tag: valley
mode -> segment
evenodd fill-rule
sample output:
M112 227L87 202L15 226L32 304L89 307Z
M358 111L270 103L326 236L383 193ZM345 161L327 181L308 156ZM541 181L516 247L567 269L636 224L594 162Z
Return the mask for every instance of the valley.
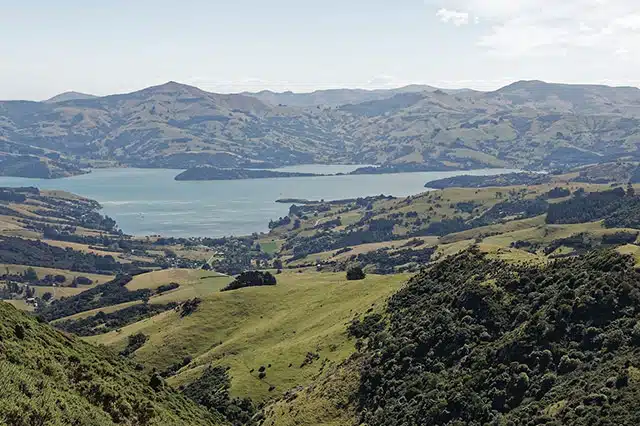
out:
M585 167L562 175L518 173L439 179L421 184L441 188L403 197L381 195L340 200L280 200L292 203L284 216L270 220L268 231L243 237L137 237L124 234L115 221L101 214L99 203L65 192L24 187L0 189L1 205L0 252L2 299L82 341L105 348L114 359L123 358L142 387L162 385L170 394L205 395L207 379L223 384L226 394L217 403L196 399L211 410L211 423L283 425L304 424L390 424L395 415L411 416L414 409L423 412L414 396L407 396L390 411L379 411L375 394L386 381L372 387L379 350L396 351L385 330L389 327L406 330L402 318L411 308L402 304L409 293L415 302L461 309L471 332L463 345L489 349L515 332L503 327L533 327L532 318L517 315L518 304L536 300L540 315L553 315L556 298L511 296L522 291L509 276L553 276L561 289L568 270L582 270L618 285L620 273L633 274L640 257L638 246L640 199L632 182L608 183L633 174L634 162ZM535 346L550 351L552 363L540 368L538 352L520 355L513 383L489 392L482 381L466 384L494 407L486 412L468 403L450 415L486 422L521 416L527 409L542 418L572 422L577 412L594 413L591 407L580 408L576 405L594 391L557 399L572 380L605 381L612 374L627 382L605 396L629 405L635 388L635 363L620 364L637 350L633 338L608 347L614 357L603 359L598 370L591 367L595 354L585 345L582 354L566 349L578 331L567 331L557 336L557 346ZM405 352L416 363L441 363L444 367L429 366L435 377L448 377L453 390L459 378L448 366L465 365L465 348L450 348L427 356L410 344ZM252 269L270 273L275 283L223 291L243 272ZM635 299L631 298L615 323L603 323L604 334L635 320ZM434 391L429 382L410 392L395 387L394 394ZM445 344L444 330L427 345L434 350ZM629 411L611 411L610 418L625 422ZM354 266L362 269L364 279L348 279ZM432 422L445 425L443 411L434 411ZM19 318L20 314L3 307L3 318ZM389 384L412 379L410 369ZM583 283L573 291L596 291ZM453 397L445 392L441 404L450 404ZM564 319L578 328L578 316ZM422 293L422 286L433 286L434 292ZM518 384L524 374L530 379L527 385ZM445 319L427 316L433 325ZM618 265L613 273L602 262ZM455 332L464 326L447 323ZM153 416L164 416L158 405ZM122 415L106 410L112 419ZM506 362L502 355L493 365Z
M256 1L119 2L60 2L10 2L0 11L0 426L640 426L640 82L639 75L640 11L632 0L550 2L479 0L264 2Z
M64 389L73 411L48 408L47 415L25 401L22 409L33 419L55 418L66 424L91 413L106 424L193 424L192 415L204 424L261 425L391 425L409 419L436 424L521 424L526 415L540 422L579 424L576 419L604 415L615 424L632 424L637 383L635 324L640 308L633 288L636 265L640 265L640 166L633 148L622 141L636 137L631 125L623 136L612 105L624 107L626 116L634 116L635 89L520 82L495 92L448 92L418 87L392 92L326 92L310 96L273 94L216 95L174 82L127 95L92 97L69 94L45 103L21 104L29 123L16 114L16 103L3 103L5 140L0 195L0 294L3 323L3 339L19 350L39 344L28 333L54 340L72 339L75 355L46 367L59 369L56 383L42 380L43 370L0 349L0 363L28 381L39 380L51 395ZM90 366L122 364L115 388L128 382L129 396L114 399L106 389L91 397L77 379L76 357ZM601 115L596 144L588 132L562 127L572 120L590 120ZM95 387L112 374L109 368L91 372ZM605 142L608 123L616 129L615 150ZM19 385L0 404L21 400ZM528 128L511 134L520 120L526 120ZM45 140L40 120L48 120ZM609 99L605 106L590 95Z

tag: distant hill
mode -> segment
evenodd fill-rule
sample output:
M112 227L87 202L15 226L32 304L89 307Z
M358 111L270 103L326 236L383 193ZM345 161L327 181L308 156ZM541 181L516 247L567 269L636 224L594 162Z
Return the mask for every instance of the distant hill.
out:
M637 116L640 112L640 89L636 87L613 87L601 85L587 85L553 84L540 81L518 81L486 95L490 99L494 99L508 102L515 106L536 108L581 114L616 114L624 111L629 115Z
M0 367L4 373L0 377L0 423L10 425L60 424L109 425L121 424L154 425L210 425L225 424L166 385L152 389L149 377L134 370L133 364L109 350L93 346L60 332L28 315L20 312L7 303L0 302Z
M207 165L222 167L272 167L292 164L341 162L374 164L399 163L433 164L435 168L516 167L542 168L569 167L611 161L621 158L640 160L636 142L640 135L640 88L554 84L537 81L520 81L493 92L448 91L426 86L411 86L390 90L339 89L302 94L262 92L255 94L214 94L188 85L172 82L130 93L52 103L19 101L0 102L0 145L6 152L17 154L27 150L51 150L85 159L116 161L129 166L183 168Z
M578 176L573 179L574 182L599 183L599 184L616 183L636 183L640 182L640 165L636 162L613 162L611 163L602 163L590 166L582 167L577 170Z
M87 94L81 93L79 92L69 91L57 95L43 102L48 103L55 103L68 101L73 100L79 100L96 98L98 96Z
M411 85L394 89L379 89L375 90L357 89L337 89L319 90L308 93L295 93L290 91L284 92L274 92L267 90L255 93L247 92L241 94L254 97L266 103L273 105L284 105L296 107L314 107L319 106L332 107L378 100L388 99L398 94L405 93L433 92L440 89L426 85Z
M66 177L87 173L76 164L60 159L55 160L45 157L41 157L29 155L4 155L0 152L0 176L9 176L48 179L52 179Z
M320 176L320 175L308 173L283 172L267 170L241 169L240 168L232 169L225 169L205 166L188 169L175 177L175 180L180 181L216 180L234 180L251 179L274 178L307 177Z

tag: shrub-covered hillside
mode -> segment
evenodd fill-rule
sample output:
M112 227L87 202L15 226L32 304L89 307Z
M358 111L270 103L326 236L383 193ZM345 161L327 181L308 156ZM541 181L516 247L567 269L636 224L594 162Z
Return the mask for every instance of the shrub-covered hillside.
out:
M360 421L370 426L417 425L640 425L640 275L629 258L607 251L591 253L571 260L557 261L543 268L492 261L472 249L421 273L390 299L386 316L374 316L361 322L358 336L368 336L359 394Z
M160 386L153 388L149 385L149 378L135 371L133 366L110 351L90 345L63 334L27 315L18 311L9 304L0 302L0 399L0 424L14 426L53 425L207 425L222 424L204 410L168 387Z

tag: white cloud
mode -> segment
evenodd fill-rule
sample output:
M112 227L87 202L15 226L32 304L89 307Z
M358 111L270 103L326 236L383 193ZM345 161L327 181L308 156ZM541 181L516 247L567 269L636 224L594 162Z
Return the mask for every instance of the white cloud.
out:
M449 23L449 22L456 26L465 25L469 23L469 13L452 10L441 8L436 13L436 15L442 22Z
M611 54L620 51L635 53L640 49L640 15L637 0L522 0L426 0L426 4L434 9L437 16L442 20L450 16L442 11L454 13L458 16L477 19L484 24L485 31L477 41L478 45L494 53L508 56L565 54L573 49L587 49Z
M640 14L634 14L620 17L614 21L614 25L624 29L636 30L640 30Z
M620 48L618 48L615 52L616 55L621 56L626 56L629 52L626 48L622 47Z

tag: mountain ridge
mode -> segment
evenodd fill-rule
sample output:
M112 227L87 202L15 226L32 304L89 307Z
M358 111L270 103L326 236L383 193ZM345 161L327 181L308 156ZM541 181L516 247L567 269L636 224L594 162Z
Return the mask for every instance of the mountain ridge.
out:
M54 103L70 101L70 100L91 99L99 96L73 91L67 91L54 96L42 102L49 103Z
M220 94L172 81L129 93L51 103L20 101L0 101L0 150L14 155L27 147L37 156L51 151L88 160L108 160L129 166L181 168L209 165L220 167L240 167L251 165L270 167L297 164L338 162L369 164L425 163L461 169L504 166L533 168L566 167L640 155L637 144L640 139L640 88L558 84L536 81L519 81L492 92L420 90L431 86L408 86L396 89L372 91L360 90L315 91L310 94L281 94L304 106L289 105L266 98L281 95L270 92L259 94ZM310 98L328 94L342 95L342 101L333 100L334 107ZM353 95L366 94L362 102L352 103Z

